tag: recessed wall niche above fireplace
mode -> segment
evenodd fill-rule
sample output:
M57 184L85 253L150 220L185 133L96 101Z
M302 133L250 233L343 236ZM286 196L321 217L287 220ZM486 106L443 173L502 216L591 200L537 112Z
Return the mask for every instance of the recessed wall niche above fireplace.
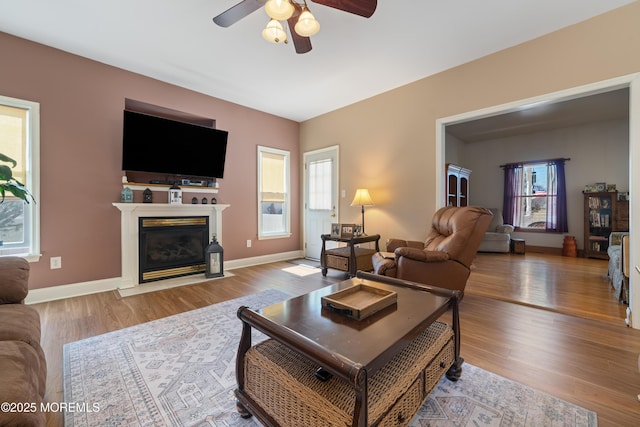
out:
M183 271L173 276L155 277L148 272L143 278L140 260L140 223L143 218L183 219L188 222L195 217L206 219L208 226L206 237L207 242L202 246L203 251L214 233L220 243L224 247L224 241L222 233L222 213L229 205L219 204L213 205L191 204L173 205L157 203L113 203L121 212L121 235L122 273L120 289L134 288L140 285L151 286L147 281L152 281L156 283L171 283L175 281L180 281L179 285L194 283L206 280L203 269L201 274L188 274ZM192 246L185 242L186 237L178 237L183 241L176 246L168 245L158 253L163 254L174 251L183 251L182 246ZM183 261L172 260L169 268L185 269L184 265L180 265ZM151 261L153 271L157 267L156 262ZM204 256L201 261L204 265Z

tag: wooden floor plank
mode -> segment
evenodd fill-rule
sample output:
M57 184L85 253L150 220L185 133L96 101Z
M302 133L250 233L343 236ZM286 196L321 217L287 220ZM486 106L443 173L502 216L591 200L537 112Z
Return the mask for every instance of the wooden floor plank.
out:
M606 261L528 253L524 255L500 254L478 254L461 306L461 353L467 362L502 376L538 389L597 412L599 426L640 426L640 374L637 369L640 350L640 332L624 325L625 306L616 301L606 277L607 265ZM290 263L280 262L233 270L233 276L199 284L122 298L114 291L33 305L41 314L43 343L48 365L47 401L62 402L62 349L64 344L70 342L269 289L279 289L292 296L304 293L343 280L344 274L331 269L326 278L319 274L302 277L283 271ZM62 414L50 413L47 420L50 427L62 427Z

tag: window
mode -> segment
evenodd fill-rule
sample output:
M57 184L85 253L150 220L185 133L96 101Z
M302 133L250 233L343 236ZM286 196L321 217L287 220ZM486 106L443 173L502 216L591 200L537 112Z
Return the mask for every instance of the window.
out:
M288 151L258 146L258 239L290 237L290 155Z
M16 166L12 168L12 175L19 181L25 185L37 202L39 198L39 104L32 102L0 96L0 152L16 161ZM13 255L23 256L32 261L38 261L40 249L39 226L39 208L37 203L32 202L28 204L6 192L4 203L0 203L0 256Z
M564 171L564 158L556 160L510 164L503 166L505 171L504 202L503 210L505 223L513 224L517 229L523 230L557 232L568 232L566 198Z
M308 166L309 186L309 204L308 208L314 210L332 210L332 188L331 188L333 169L333 163L332 159L322 159L322 160L310 162Z

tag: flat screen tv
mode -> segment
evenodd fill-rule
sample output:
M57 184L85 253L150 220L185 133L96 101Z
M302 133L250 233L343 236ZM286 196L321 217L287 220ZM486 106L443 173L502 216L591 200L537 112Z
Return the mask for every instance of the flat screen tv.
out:
M122 167L123 171L129 171L176 175L185 177L204 178L223 178L227 146L228 132L207 127L168 119L131 111L124 109L123 136Z

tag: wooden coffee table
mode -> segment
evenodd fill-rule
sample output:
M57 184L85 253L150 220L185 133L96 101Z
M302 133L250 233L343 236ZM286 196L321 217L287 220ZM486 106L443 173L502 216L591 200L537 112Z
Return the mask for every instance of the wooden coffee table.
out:
M342 412L353 419L348 423L354 426L368 426L370 422L378 422L383 417L394 416L394 425L406 425L414 414L400 408L393 412L393 408L406 401L405 394L417 394L418 401L410 404L416 411L432 388L445 372L449 379L456 380L460 377L463 360L459 356L459 322L458 311L459 291L451 291L366 273L358 272L356 277L255 311L243 306L237 311L243 327L236 365L238 410L244 417L254 415L266 426L312 424L301 419L306 415L282 415L276 407L284 400L310 394L308 400L329 399L321 406L329 406L329 412ZM397 292L397 304L389 306L362 320L351 319L342 314L322 308L322 297L359 284L363 284ZM394 368L400 359L412 357L404 354L415 349L433 351L435 356L428 356L429 365L412 375L410 389L392 391L393 385L381 385L377 373L401 382L405 369ZM442 337L436 339L439 347L448 345L449 357L444 349L420 349L418 342L424 342L424 335L436 328L445 329L449 336L447 344ZM369 393L377 396L399 394L392 402L376 410L376 420L370 418ZM264 380L279 390L264 390L264 394L275 399L275 405L267 405L251 390L261 386L253 383ZM252 347L251 336L252 327L270 336L268 343L270 350L258 349L264 342ZM314 371L306 368L300 375L300 365L322 368L322 372L332 378L326 383L314 377ZM452 312L451 326L436 320L450 308ZM333 405L348 405L341 409L331 407L331 395L345 395ZM430 380L428 387L424 385L425 377L434 373L438 378ZM284 355L282 362L275 356L270 358L270 351ZM257 366L258 375L255 379L251 366ZM321 419L317 425L330 424ZM322 415L313 415L314 421ZM398 369L397 373L387 371Z

